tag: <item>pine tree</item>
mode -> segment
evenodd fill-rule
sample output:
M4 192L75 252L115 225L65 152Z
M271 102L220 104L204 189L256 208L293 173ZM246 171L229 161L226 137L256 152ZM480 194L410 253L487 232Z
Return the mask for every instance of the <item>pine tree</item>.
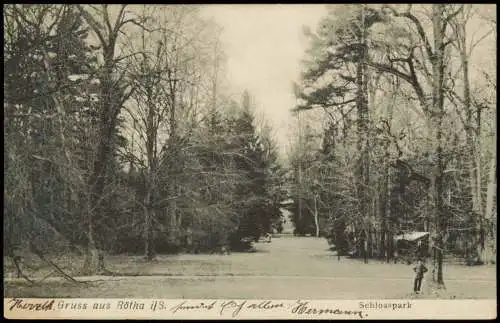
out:
M11 5L6 7L6 25L8 32L5 47L6 96L4 100L6 104L6 136L14 140L6 148L8 159L16 162L10 164L14 177L35 189L30 192L26 191L34 202L25 211L25 218L31 220L33 227L23 229L25 234L31 235L33 239L38 235L44 242L39 245L47 248L45 232L40 230L41 223L54 229L72 245L82 243L85 239L84 230L79 212L84 192L80 178L87 168L92 157L89 152L92 138L87 135L92 133L92 122L94 107L92 93L96 91L97 84L93 84L92 69L92 51L87 45L87 32L78 14L73 7L64 5L51 5L29 6ZM26 173L16 166L21 160L25 165ZM21 173L26 176L22 180Z
M243 94L241 107L230 122L233 135L231 144L235 152L234 157L235 167L242 177L242 181L237 185L236 194L238 218L238 228L232 238L233 246L237 249L242 240L249 239L258 240L261 235L271 232L274 226L281 221L281 214L279 210L284 193L274 171L279 172L279 165L277 159L277 153L270 143L270 139L259 133L255 126L255 119L250 95L246 90Z

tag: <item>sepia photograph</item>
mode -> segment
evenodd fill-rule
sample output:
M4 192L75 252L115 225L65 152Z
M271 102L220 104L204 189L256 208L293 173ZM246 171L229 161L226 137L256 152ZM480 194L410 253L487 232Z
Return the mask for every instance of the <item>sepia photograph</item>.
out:
M213 309L217 315L275 315L284 308L290 316L369 318L374 312L412 316L412 304L428 304L430 313L439 313L439 301L456 301L461 312L482 301L496 301L484 314L496 316L497 193L496 124L497 36L496 5L475 3L405 4L355 4L4 4L4 181L3 278L5 311L28 311L35 318L63 311L75 315L84 310L91 318L132 317L140 310L202 316ZM355 301L350 305L331 305L338 301Z

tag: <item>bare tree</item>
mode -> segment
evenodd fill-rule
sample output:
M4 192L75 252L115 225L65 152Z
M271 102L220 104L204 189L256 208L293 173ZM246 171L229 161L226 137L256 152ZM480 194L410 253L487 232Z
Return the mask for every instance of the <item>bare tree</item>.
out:
M385 6L389 14L406 19L413 26L419 41L413 47L409 48L409 53L407 57L388 57L391 64L382 64L371 61L368 64L380 71L390 73L405 81L412 86L415 92L428 121L430 133L429 137L433 146L433 153L431 159L433 166L433 170L430 175L430 182L429 193L432 201L431 208L433 214L431 230L432 234L434 259L434 279L440 285L444 284L442 266L446 227L445 228L446 216L443 207L443 174L446 165L443 155L443 122L445 115L444 103L446 91L445 86L447 82L447 49L455 40L447 36L447 31L450 26L450 21L462 11L462 7L456 7L445 5L433 5L429 19L433 29L433 39L429 37L420 18L412 12L411 4L406 11L399 11L391 7ZM426 79L431 93L427 94L418 73ZM416 59L416 49L420 49L420 57Z
M477 236L475 241L477 262L488 261L492 259L482 259L485 255L485 245L489 245L484 240L487 236L485 233L485 217L489 212L483 209L481 165L481 115L485 106L479 103L474 99L471 87L470 76L470 61L473 52L481 42L493 33L493 30L488 30L476 39L470 39L471 37L467 34L468 24L472 19L477 18L477 7L473 5L458 5L459 14L450 19L450 25L456 37L452 44L459 54L460 59L462 76L462 85L463 91L462 95L457 94L454 88L449 89L446 93L450 100L458 107L460 116L463 110L466 118L460 117L466 136L466 145L467 149L465 155L468 161L470 184L469 183L472 206L472 211L475 219Z
M148 262L154 258L154 232L157 227L168 236L172 245L180 244L182 215L186 211L178 207L178 202L188 197L191 183L181 183L180 179L188 172L185 168L190 152L193 128L200 124L201 103L205 102L209 111L214 109L216 93L203 93L205 85L210 90L209 84L213 82L213 91L216 91L217 78L210 80L211 76L203 76L204 72L209 72L212 52L205 47L211 40L211 26L197 17L196 8L179 6L177 7L155 7L154 12L146 13L146 7L143 11L144 18L148 16L163 28L151 32L143 29L138 35L141 40L138 44L129 44L129 51L142 53L133 59L131 67L131 77L135 89L130 104L125 108L128 113L131 134L137 135L139 145L127 154L144 172L145 191L141 205L144 211L144 231L145 255ZM162 186L166 186L166 197L160 199ZM166 217L160 216L160 209L169 213Z
M126 10L127 5L111 6L105 5L78 5L78 9L97 38L103 61L99 76L101 86L98 131L99 135L96 156L91 173L88 179L88 185L90 192L86 207L88 231L87 230L88 242L84 271L88 275L102 270L103 264L98 250L102 249L95 234L95 215L100 211L109 166L114 157L116 151L115 138L118 126L117 121L123 105L129 98L133 92L133 88L127 79L126 69L121 65L127 58L116 53L120 37L127 25L136 25L142 28L146 28L144 25L145 21L136 16L130 17L130 12ZM112 17L116 10L116 16L113 21Z

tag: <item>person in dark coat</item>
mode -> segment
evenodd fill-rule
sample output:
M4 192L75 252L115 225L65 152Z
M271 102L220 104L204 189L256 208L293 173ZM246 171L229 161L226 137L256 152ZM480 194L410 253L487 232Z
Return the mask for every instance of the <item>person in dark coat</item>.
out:
M420 292L422 282L424 275L428 270L425 266L423 260L419 259L416 266L413 269L415 273L414 284L414 290L415 294Z

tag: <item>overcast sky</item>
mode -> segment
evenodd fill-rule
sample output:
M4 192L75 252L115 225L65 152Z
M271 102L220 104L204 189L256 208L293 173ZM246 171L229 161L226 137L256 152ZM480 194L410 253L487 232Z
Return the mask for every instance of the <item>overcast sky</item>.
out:
M306 25L315 29L320 18L326 14L325 5L207 5L204 9L204 14L212 18L224 29L222 35L223 47L227 57L227 76L234 93L240 93L246 88L254 97L258 114L264 114L272 125L276 134L276 138L281 148L288 145L288 138L291 134L290 127L292 120L290 109L294 107L295 101L292 89L292 82L298 79L300 71L300 60L304 58L307 42L302 32L302 26Z

